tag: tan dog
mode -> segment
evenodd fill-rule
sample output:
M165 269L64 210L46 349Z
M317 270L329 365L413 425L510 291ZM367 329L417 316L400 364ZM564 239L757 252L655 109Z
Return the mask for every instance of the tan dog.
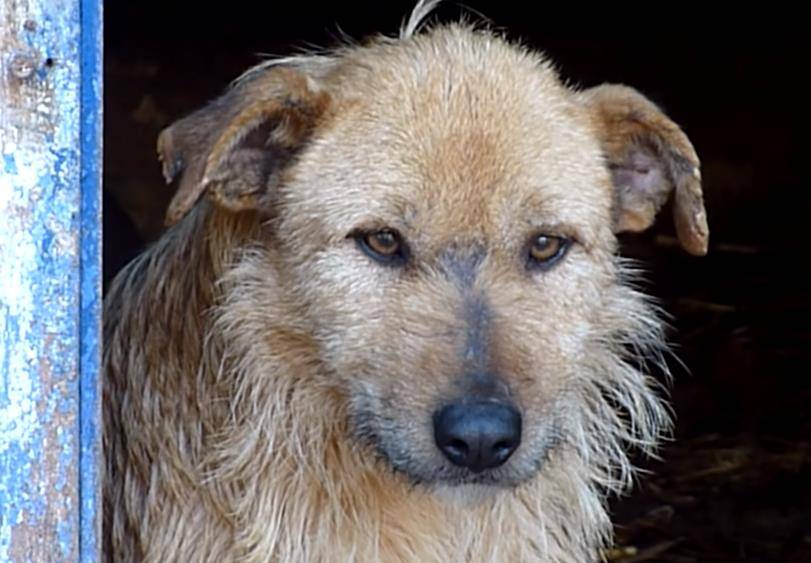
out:
M664 343L655 310L630 285L631 271L617 255L616 232L645 230L672 191L678 236L689 253L704 254L708 235L701 194L698 159L685 135L649 101L629 87L608 85L577 92L563 85L547 60L488 32L454 24L420 32L415 29L434 3L421 3L398 39L379 39L331 53L266 63L249 71L221 98L164 131L158 143L167 179L183 174L168 216L175 226L117 277L106 300L105 401L105 549L115 561L572 561L593 561L611 536L605 496L628 487L632 474L627 448L652 449L670 422L644 366L646 359L658 363Z

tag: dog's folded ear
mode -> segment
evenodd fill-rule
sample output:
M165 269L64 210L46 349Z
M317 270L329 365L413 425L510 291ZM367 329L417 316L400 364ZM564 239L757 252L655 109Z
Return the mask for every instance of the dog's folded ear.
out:
M222 96L205 107L176 122L161 133L158 139L158 152L167 184L182 172L180 183L167 211L166 223L171 225L179 221L204 194L221 207L235 211L261 208L266 197L279 182L287 164L306 143L329 104L329 96L315 79L298 70L279 65L260 69L238 82Z
M701 187L700 162L692 145L686 135L654 104L634 89L619 85L602 85L576 93L578 101L588 107L591 120L611 170L616 191L615 231L642 231L651 226L657 213L674 191L673 213L678 238L684 250L695 255L707 254L709 234Z

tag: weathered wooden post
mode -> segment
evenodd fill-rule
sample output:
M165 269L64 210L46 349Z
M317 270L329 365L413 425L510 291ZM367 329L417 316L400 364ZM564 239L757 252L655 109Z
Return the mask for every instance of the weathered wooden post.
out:
M0 0L0 561L98 561L99 534L98 483L100 452L99 400L101 97L102 41L101 0Z

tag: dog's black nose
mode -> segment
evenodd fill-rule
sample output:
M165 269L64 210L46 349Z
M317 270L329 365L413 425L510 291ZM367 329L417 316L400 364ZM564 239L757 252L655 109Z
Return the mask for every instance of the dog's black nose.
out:
M434 415L434 428L436 444L442 452L453 464L467 468L476 473L503 464L519 446L521 438L521 415L514 407L500 403L483 402L453 403L438 410Z

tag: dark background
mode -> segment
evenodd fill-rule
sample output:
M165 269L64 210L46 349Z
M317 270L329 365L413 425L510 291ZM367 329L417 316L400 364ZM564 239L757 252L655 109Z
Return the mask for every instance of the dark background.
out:
M510 36L546 52L569 81L588 87L605 81L631 84L657 102L688 134L702 159L705 195L712 236L709 256L690 258L677 248L667 219L650 232L626 239L624 253L643 259L649 271L649 292L657 295L674 318L671 340L688 370L674 362L673 404L677 418L676 439L662 450L663 460L643 463L651 472L628 498L614 502L618 549L610 558L623 562L764 561L811 562L811 347L808 233L811 216L809 184L805 74L809 72L809 53L799 14L758 12L711 15L701 6L661 5L661 12L631 5L594 10L583 4L531 7L519 1L468 1L466 9L448 2L436 12L439 20L486 16ZM242 71L261 60L259 53L281 55L305 48L334 46L343 33L359 40L374 33L394 34L413 2L343 2L325 6L301 2L291 6L276 2L219 2L208 7L192 2L144 0L137 2L109 2L105 7L105 275L107 279L160 233L163 213L173 190L163 184L155 154L155 141L161 129L218 94Z

